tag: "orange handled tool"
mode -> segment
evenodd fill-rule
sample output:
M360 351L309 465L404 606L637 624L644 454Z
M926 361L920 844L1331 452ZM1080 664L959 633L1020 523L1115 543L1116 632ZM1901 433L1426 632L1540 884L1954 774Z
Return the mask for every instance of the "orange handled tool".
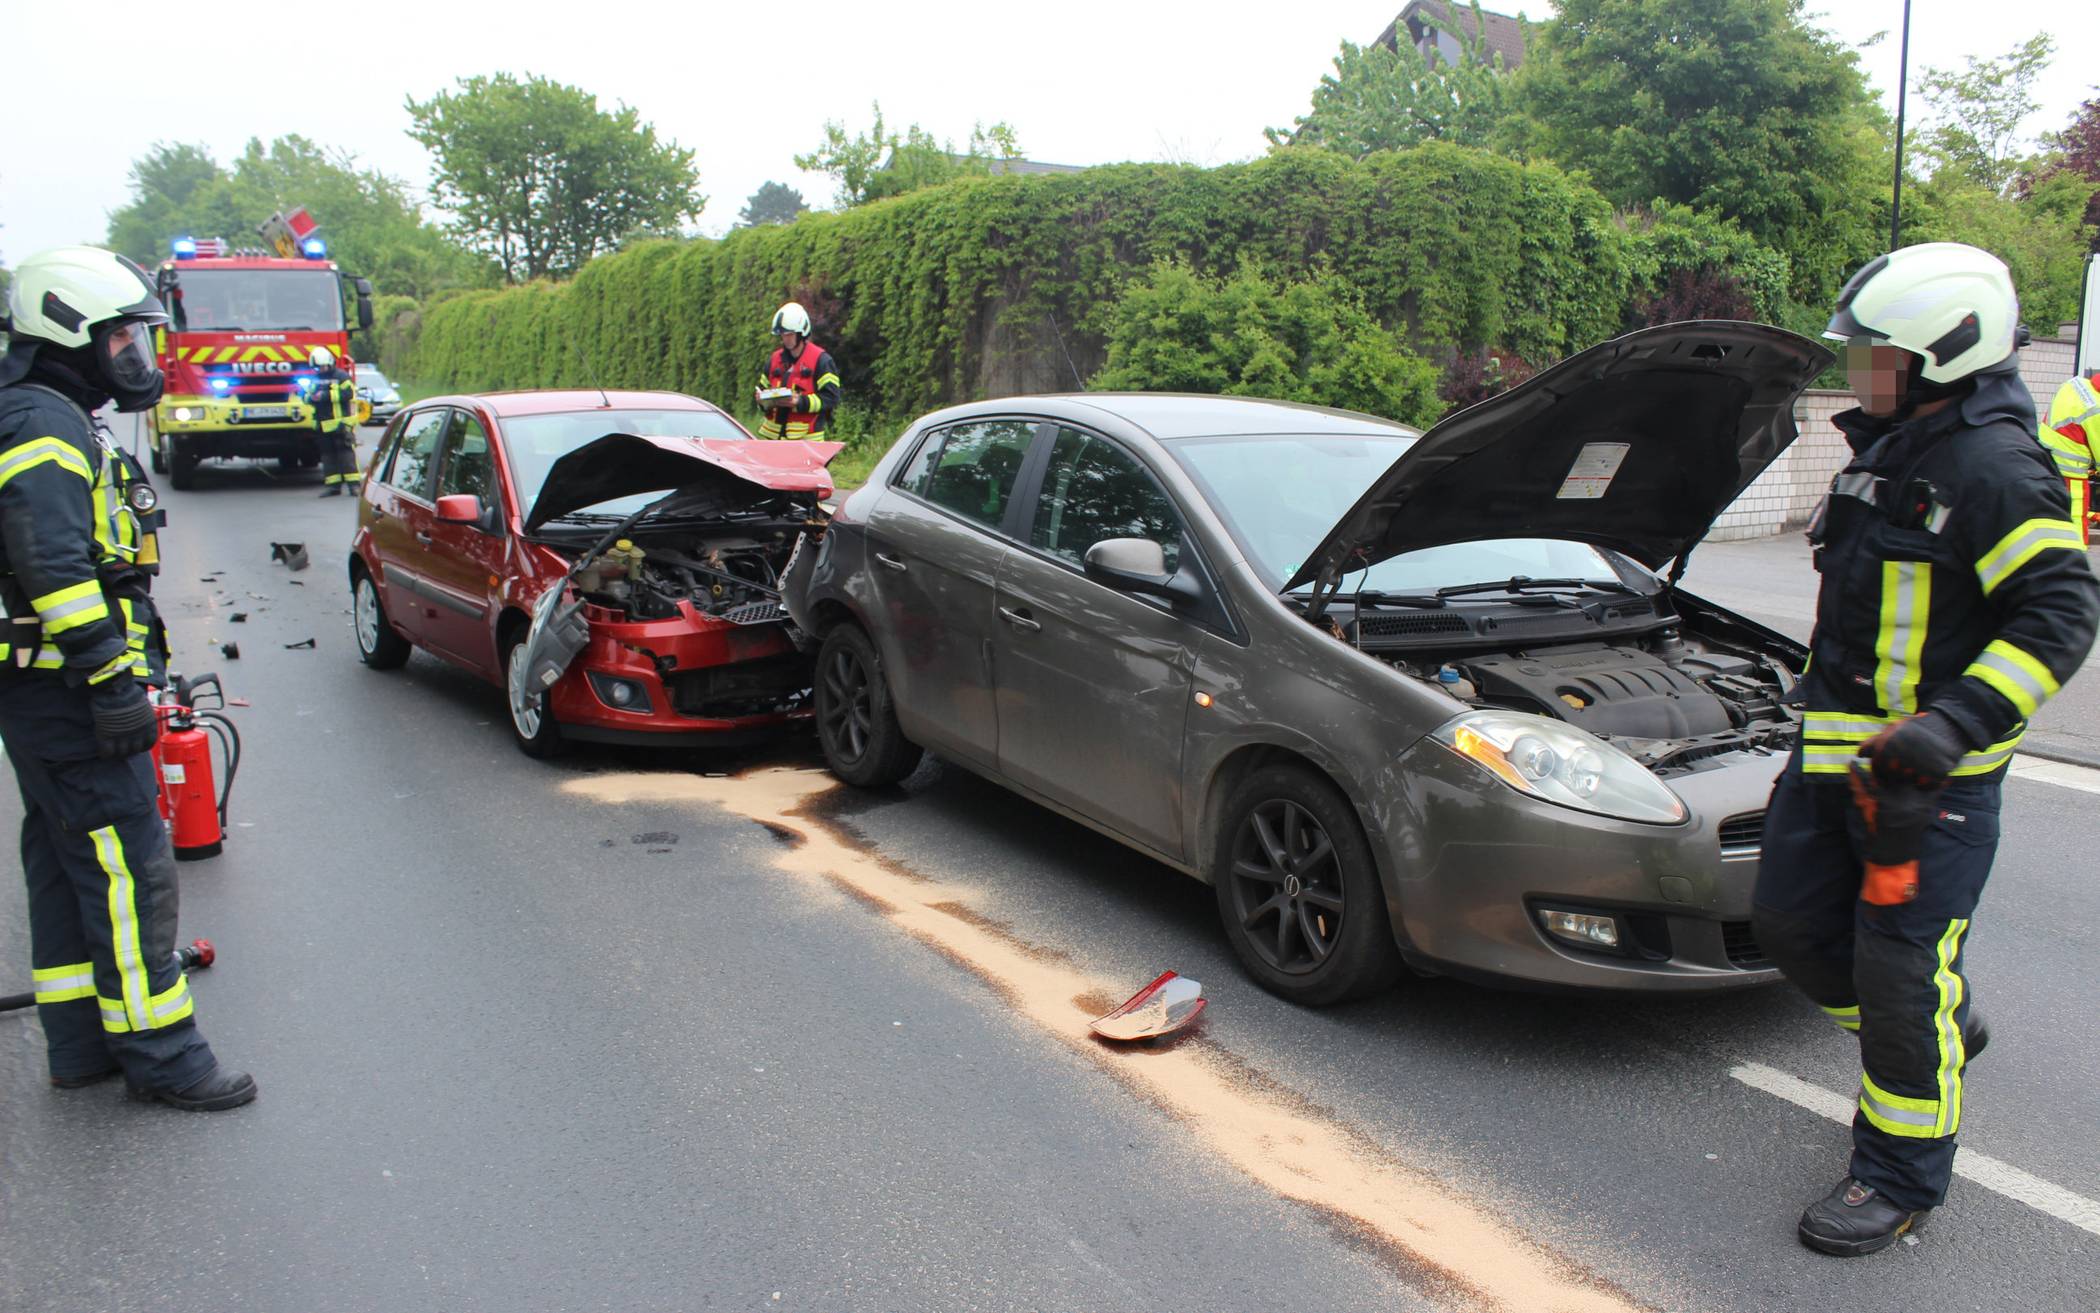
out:
M1881 907L1911 902L1918 893L1918 865L1925 834L1936 816L1939 791L1920 789L1877 779L1867 761L1851 761L1849 777L1853 798L1865 822L1868 838L1861 899Z

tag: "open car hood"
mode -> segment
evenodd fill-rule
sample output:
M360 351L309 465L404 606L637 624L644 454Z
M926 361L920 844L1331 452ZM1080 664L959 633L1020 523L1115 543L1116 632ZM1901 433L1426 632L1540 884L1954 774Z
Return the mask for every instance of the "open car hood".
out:
M1810 339L1771 326L1725 321L1691 321L1646 328L1576 354L1511 390L1437 423L1371 485L1283 588L1289 592L1332 572L1354 571L1405 552L1457 542L1521 536L1585 541L1619 551L1653 570L1691 548L1722 512L1798 437L1792 409L1798 395L1835 357Z
M835 442L650 436L610 433L560 456L551 466L523 524L528 533L569 512L621 497L695 487L730 497L740 493L755 500L767 492L811 492L822 498L834 490L826 465L845 445Z

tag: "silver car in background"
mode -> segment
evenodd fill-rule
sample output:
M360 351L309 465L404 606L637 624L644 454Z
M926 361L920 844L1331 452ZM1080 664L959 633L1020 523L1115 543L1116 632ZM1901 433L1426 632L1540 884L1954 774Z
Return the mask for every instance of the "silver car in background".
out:
M374 365L358 361L354 366L354 382L358 396L371 403L371 414L364 422L365 426L385 425L401 408L403 403L397 387Z
M1775 978L1748 931L1763 809L1800 731L1789 697L1808 654L1783 636L1686 593L1657 571L1686 555L1722 510L1794 440L1794 398L1832 359L1819 345L1773 327L1691 322L1645 330L1590 349L1423 434L1370 416L1245 398L1094 393L981 402L927 415L902 436L786 582L789 611L820 642L814 702L828 766L850 784L878 787L903 777L926 748L1214 886L1226 934L1253 977L1280 996L1319 1005L1375 992L1413 969L1530 986L1660 992L1735 989Z

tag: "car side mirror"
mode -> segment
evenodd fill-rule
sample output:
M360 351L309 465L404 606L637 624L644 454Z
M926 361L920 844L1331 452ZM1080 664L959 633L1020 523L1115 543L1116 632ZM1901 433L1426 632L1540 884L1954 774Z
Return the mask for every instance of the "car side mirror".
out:
M442 523L471 525L478 528L482 528L483 510L480 498L473 494L454 494L438 497L435 509L436 518Z
M1087 577L1116 590L1158 596L1172 603L1195 601L1201 597L1200 587L1184 572L1167 573L1164 549L1158 542L1138 538L1102 539L1088 549L1084 557L1084 571Z

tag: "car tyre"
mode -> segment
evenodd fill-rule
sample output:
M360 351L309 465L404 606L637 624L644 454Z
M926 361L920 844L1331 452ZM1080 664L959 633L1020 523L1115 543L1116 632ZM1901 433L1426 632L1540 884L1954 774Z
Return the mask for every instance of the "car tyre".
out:
M921 760L921 749L905 737L895 715L894 706L877 649L865 631L850 622L833 627L822 642L816 662L815 711L821 745L828 769L841 780L856 787L871 788L893 784L910 774Z
M360 657L366 666L379 670L396 669L407 662L412 646L394 630L386 616L374 581L368 571L360 567L353 582L353 626Z
M1220 812L1212 879L1227 938L1254 979L1270 992L1300 1005L1326 1006L1386 991L1403 974L1371 848L1350 802L1329 780L1302 765L1275 765L1256 770L1233 789Z
M528 707L523 696L528 630L521 626L506 637L503 652L506 702L515 744L523 753L536 759L552 758L566 751L568 744L552 711L550 699L542 695L536 708Z
M167 471L171 486L177 490L191 490L195 485L195 474L201 458L185 443L171 437L166 453Z
M165 438L161 442L149 443L151 471L156 474L165 475L170 471L164 453Z

